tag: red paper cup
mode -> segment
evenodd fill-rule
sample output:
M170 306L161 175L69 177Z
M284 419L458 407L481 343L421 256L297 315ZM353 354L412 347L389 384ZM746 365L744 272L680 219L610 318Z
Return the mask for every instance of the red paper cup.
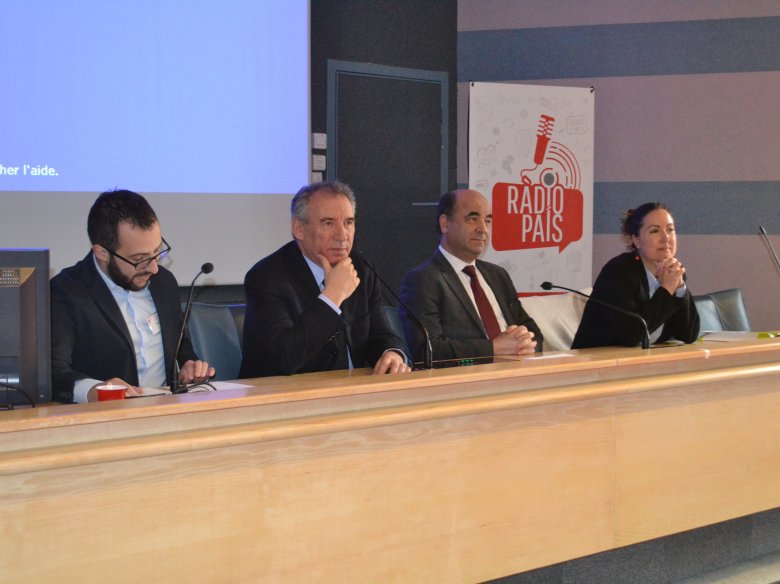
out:
M122 385L107 384L97 386L97 393L98 401L120 400L125 398L125 393L126 387Z

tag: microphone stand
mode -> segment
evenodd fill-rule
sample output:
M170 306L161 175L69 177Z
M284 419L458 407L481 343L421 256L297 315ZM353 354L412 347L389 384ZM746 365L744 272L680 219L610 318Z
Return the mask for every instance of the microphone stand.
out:
M362 252L358 252L354 255L363 262L373 273L380 282L392 295L407 312L417 327L422 333L425 339L424 350L424 358L423 369L433 369L433 353L429 333L421 321L417 318L394 290L384 280L376 269L364 256ZM412 360L415 358L411 356Z
M650 345L649 336L649 332L646 321L638 314L626 310L584 293L578 290L556 285L549 282L543 282L541 286L544 290L548 290L555 288L574 293L586 298L594 303L606 308L623 314L641 322L644 334L641 344L641 349L649 349Z
M777 255L768 237L767 233L765 229L762 225L759 225L760 232L763 236L774 258L776 264L780 269L780 260Z
M184 335L190 315L191 311L193 297L195 284L198 278L203 274L207 274L213 271L213 264L207 262L202 265L200 270L191 283L190 288L179 335L171 366L170 386L170 390L172 394L186 393L190 387L186 385L181 386L179 382L180 368L178 361Z
M27 392L22 389L20 385L16 385L0 381L0 387L5 388L5 393L6 403L0 403L0 411L14 410L14 404L10 400L8 394L10 390L16 391L25 397L32 407L35 408L36 406L35 402Z

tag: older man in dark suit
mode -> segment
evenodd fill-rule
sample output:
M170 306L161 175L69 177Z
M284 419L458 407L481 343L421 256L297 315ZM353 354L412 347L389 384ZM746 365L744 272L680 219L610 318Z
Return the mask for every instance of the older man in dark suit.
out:
M247 307L244 329L244 352L240 377L253 377L366 367L373 367L374 374L409 372L400 339L392 332L374 274L364 263L354 264L350 256L355 232L355 197L348 185L335 181L313 184L301 189L294 197L291 206L291 229L294 240L259 262L245 276Z
M430 259L406 274L401 286L401 297L414 314L422 321L429 333L435 360L503 355L526 355L542 349L542 334L537 325L525 311L517 297L515 288L507 272L499 266L479 260L489 243L492 216L487 200L476 190L460 190L446 193L440 200L437 212L439 230L441 235L439 248ZM419 359L423 342L422 336L407 312L402 307L400 311L409 345Z

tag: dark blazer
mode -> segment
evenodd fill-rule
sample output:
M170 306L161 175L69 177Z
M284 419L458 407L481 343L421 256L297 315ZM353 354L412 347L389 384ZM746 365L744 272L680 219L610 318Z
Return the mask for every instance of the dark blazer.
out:
M348 368L348 346L355 367L373 366L386 349L403 347L401 340L392 332L374 274L359 262L354 263L361 282L354 293L341 304L341 316L319 298L320 290L297 243L292 241L253 266L246 276L244 284L247 302L244 330L244 351L240 377L245 378L323 371Z
M457 274L438 248L432 257L406 274L401 285L401 298L409 308L424 324L430 336L434 360L489 356L493 355L492 341L488 339L481 319ZM538 326L526 312L517 297L515 288L508 273L502 267L478 259L476 265L495 295L507 324L523 325L535 334L537 352L542 350L543 336ZM416 359L421 359L424 337L402 306L399 311L403 322L405 334Z
M76 381L86 378L101 380L118 377L133 385L138 385L138 375L132 339L116 301L97 271L91 252L74 266L64 269L51 280L51 327L53 400L67 403L73 401L73 388ZM173 275L161 266L158 273L150 278L149 287L160 321L164 352L166 378L169 374L182 319L182 314L178 285ZM197 359L189 340L185 335L180 354L179 364L191 359Z
M700 321L689 289L683 298L678 298L660 287L651 298L644 263L633 253L624 253L608 261L601 271L593 287L592 296L641 316L646 322L650 333L663 324L662 332L657 342L673 339L688 343L694 342L698 337ZM644 337L643 327L637 320L588 301L580 324L572 344L573 349L606 346L638 346Z

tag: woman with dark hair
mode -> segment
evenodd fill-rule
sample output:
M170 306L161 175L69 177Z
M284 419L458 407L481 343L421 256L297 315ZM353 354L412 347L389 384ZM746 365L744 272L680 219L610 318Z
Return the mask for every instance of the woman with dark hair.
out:
M646 203L625 213L621 230L630 250L610 260L602 269L594 285L592 297L640 316L646 321L650 343L661 342L673 339L688 343L695 342L699 332L699 317L685 282L685 269L676 257L677 247L674 221L668 207L661 203ZM639 320L600 305L593 301L588 301L580 324L572 344L572 349L605 346L639 346L647 333Z

